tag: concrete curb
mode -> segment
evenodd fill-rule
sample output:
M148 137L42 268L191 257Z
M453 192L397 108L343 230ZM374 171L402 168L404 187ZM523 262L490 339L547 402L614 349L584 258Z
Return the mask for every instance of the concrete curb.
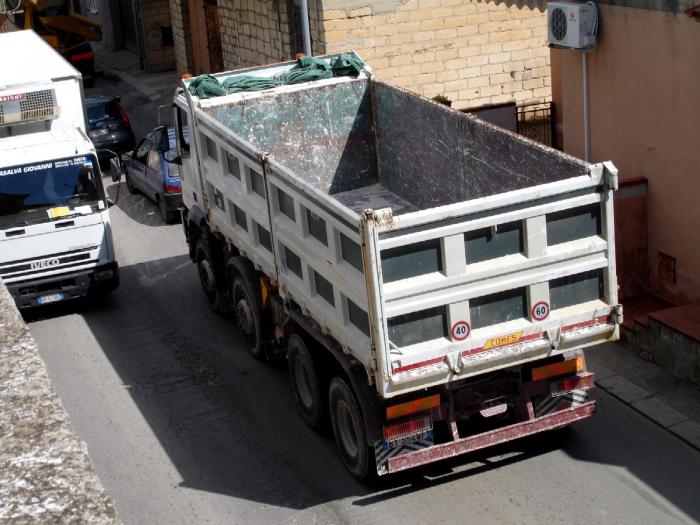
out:
M120 524L113 502L95 473L85 445L72 430L69 417L57 395L53 392L46 368L28 328L20 316L4 284L0 281L0 523L77 523Z

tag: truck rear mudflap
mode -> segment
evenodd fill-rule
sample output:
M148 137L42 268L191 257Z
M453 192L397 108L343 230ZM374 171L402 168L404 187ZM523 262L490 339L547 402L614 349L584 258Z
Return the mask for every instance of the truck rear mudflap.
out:
M501 428L460 439L451 442L433 446L394 456L386 459L384 473L394 473L421 465L457 456L535 434L544 431L551 430L565 426L591 416L595 410L595 400L580 405L574 406L539 417L517 423Z

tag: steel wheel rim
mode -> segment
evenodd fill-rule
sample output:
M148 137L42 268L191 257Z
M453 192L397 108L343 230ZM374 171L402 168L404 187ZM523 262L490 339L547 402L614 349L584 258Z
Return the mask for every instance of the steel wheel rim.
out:
M247 300L243 297L239 297L236 302L236 316L239 327L245 336L255 336L255 327L252 312Z
M201 258L199 265L199 269L200 281L203 287L208 294L214 293L214 279L213 272L211 266L209 262L206 258Z
M347 455L353 458L357 456L359 450L357 432L355 422L349 407L344 400L340 400L336 409L336 414L338 422L338 429L339 439L343 448Z

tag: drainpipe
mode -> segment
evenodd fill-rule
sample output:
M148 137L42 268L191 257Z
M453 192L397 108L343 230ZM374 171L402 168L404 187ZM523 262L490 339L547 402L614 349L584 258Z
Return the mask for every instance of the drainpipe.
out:
M583 64L583 112L584 134L584 159L586 162L590 162L590 133L589 110L589 90L588 67L587 54L584 50L582 54Z
M301 0L300 3L301 18L302 24L302 30L304 42L304 55L311 57L312 55L310 32L308 9L308 4L307 0Z

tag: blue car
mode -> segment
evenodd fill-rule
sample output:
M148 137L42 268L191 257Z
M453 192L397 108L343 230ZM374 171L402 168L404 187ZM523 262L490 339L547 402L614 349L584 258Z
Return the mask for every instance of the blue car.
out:
M137 145L134 150L123 157L122 162L126 184L130 194L141 193L158 205L163 220L167 223L179 222L180 214L179 210L182 206L181 181L180 174L181 160L176 156L175 135L174 130L170 127L161 126L155 129L143 138Z

